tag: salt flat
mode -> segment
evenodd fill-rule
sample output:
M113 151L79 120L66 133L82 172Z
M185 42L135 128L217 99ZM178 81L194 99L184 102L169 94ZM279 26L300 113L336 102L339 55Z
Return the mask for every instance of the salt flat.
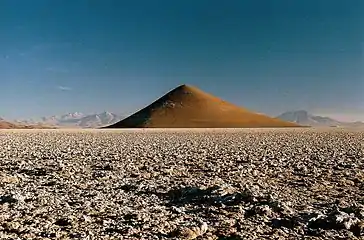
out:
M317 129L204 129L76 130L0 130L0 239L187 239L303 239L360 239L364 233L364 129L325 128Z

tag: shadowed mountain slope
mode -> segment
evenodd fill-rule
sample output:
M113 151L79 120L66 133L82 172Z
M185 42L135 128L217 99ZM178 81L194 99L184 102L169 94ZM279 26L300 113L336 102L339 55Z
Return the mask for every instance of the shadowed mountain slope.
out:
M255 127L298 127L299 125L252 112L246 109L238 107L232 104L200 90L194 87L185 85L181 85L168 93L151 104L132 115L106 128L232 128Z

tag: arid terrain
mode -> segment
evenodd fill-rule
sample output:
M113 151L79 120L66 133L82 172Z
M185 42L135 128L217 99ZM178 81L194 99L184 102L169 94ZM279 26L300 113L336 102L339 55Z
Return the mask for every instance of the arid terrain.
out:
M0 129L28 129L37 128L34 126L27 125L21 124L17 124L9 122L2 120L0 120Z
M364 131L357 129L302 129L218 129L160 130L156 129L130 130L0 130L0 239L364 239Z
M48 126L39 124L29 125L31 124L25 124L9 122L4 120L0 118L0 129L54 129L55 127Z

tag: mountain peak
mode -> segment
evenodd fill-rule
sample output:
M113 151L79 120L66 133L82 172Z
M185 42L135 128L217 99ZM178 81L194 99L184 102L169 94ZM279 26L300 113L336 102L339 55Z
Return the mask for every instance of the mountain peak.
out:
M304 110L299 110L295 111L290 111L293 112L301 114L309 114L308 111Z
M186 88L193 87L193 86L186 84L182 84L178 86L174 89L181 89Z
M155 101L151 104L125 119L108 127L115 128L195 128L209 128L250 127L283 127L288 126L292 127L297 125L252 112L234 105L201 90L193 86L183 84L170 91L160 98Z
M181 89L189 86L186 84L182 84L178 86L174 89Z
M202 91L196 87L191 85L183 84L175 88L168 93L166 94L182 93L186 94L190 94L197 93L195 94L202 93L204 92Z
M100 114L105 115L111 116L114 115L114 114L108 111L105 111Z

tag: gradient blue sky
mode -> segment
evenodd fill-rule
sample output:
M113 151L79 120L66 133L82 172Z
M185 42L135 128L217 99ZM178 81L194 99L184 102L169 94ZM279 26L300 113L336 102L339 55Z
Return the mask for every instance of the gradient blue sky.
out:
M88 113L107 110L127 115L144 106L179 84L191 84L231 102L270 115L275 115L288 110L303 109L344 119L364 120L364 54L363 50L364 30L364 4L362 0L229 0L225 1L205 0L124 0L0 0L0 116L11 119L45 116L77 111Z

